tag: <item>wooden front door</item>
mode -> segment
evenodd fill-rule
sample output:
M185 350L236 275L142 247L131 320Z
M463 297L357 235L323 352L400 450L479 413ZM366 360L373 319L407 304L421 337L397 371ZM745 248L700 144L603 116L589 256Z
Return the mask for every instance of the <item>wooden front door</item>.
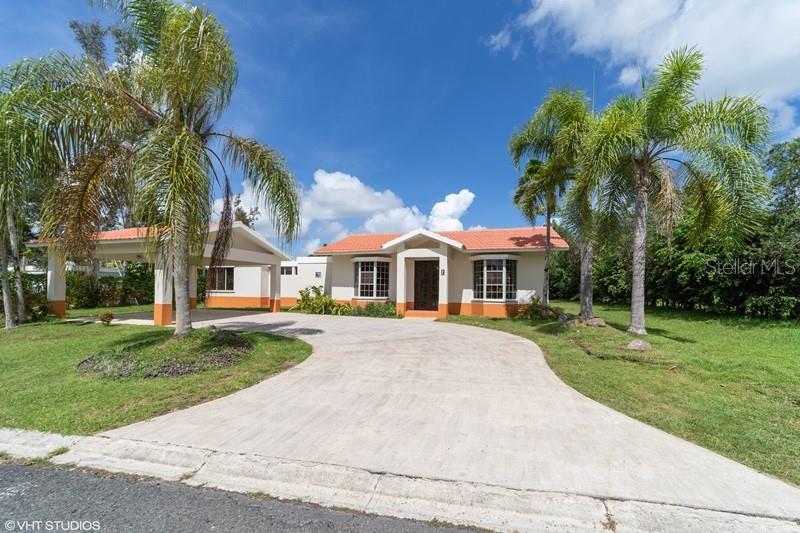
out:
M414 280L414 309L421 310L438 310L438 291L439 287L438 264L438 260L433 260L419 261L415 261Z

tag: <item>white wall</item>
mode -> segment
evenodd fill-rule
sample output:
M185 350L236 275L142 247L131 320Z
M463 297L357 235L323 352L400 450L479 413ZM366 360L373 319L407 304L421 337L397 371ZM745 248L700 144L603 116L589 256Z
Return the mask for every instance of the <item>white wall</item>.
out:
M207 290L208 295L230 296L264 297L269 296L269 266L234 266L234 291Z
M327 294L331 292L331 277L330 258L309 256L310 257L299 257L294 261L282 261L281 267L293 267L293 272L291 275L287 274L281 274L281 296L298 298L300 290L312 286L322 286ZM293 274L295 266L297 269L297 274Z

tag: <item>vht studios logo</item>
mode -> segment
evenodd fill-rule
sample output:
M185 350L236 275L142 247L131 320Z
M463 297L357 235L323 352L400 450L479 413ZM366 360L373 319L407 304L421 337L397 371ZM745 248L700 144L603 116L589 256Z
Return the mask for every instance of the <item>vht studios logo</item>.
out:
M99 521L78 520L7 520L3 523L6 531L49 531L60 532L93 531L100 531L101 527Z
M756 261L742 260L737 258L731 262L719 262L715 260L710 260L706 263L707 268L719 274L726 275L794 275L800 267L798 263L792 259L782 260L775 259Z

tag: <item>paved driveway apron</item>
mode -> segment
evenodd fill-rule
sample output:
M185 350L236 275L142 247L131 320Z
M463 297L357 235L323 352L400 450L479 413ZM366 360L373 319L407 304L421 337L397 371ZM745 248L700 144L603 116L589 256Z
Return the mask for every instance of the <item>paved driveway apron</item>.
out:
M516 489L529 489L664 503L769 516L800 517L800 490L618 413L577 393L554 375L536 344L510 334L460 325L425 321L316 316L282 313L229 318L215 321L218 326L253 329L300 337L313 345L314 353L305 362L281 374L230 396L104 433L109 436L324 463L430 479L470 481Z

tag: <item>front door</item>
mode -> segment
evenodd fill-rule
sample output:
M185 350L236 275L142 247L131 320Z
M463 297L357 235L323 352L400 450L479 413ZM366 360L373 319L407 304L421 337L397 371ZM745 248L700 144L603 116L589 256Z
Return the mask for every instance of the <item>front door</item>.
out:
M438 260L433 260L419 261L415 261L414 290L414 309L421 310L438 310L438 282L439 278L438 273Z

